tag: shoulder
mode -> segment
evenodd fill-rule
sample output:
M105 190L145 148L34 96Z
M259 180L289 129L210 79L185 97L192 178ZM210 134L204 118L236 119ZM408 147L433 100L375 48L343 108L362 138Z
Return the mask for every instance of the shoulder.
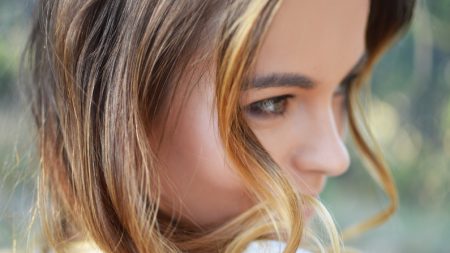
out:
M252 242L251 242L244 252L242 253L282 253L286 245L285 243L280 241L274 240L256 240ZM295 253L311 253L302 249L298 249Z

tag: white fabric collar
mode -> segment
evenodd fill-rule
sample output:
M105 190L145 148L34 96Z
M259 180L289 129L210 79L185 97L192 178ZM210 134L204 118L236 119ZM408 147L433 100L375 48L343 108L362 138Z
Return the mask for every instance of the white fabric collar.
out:
M244 252L242 253L282 253L285 247L286 247L286 243L276 240L256 240L252 242L251 242ZM298 249L295 253L309 253L311 252L302 249Z

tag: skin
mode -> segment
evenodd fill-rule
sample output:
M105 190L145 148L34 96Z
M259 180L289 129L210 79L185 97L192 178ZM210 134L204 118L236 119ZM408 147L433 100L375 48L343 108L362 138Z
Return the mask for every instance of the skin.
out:
M285 0L273 20L258 55L255 70L256 78L276 73L288 73L300 75L312 82L308 88L291 85L258 88L252 87L243 91L240 102L249 125L271 156L290 177L300 193L317 197L323 189L328 177L342 175L349 167L349 156L344 143L346 115L343 105L344 95L338 91L342 81L356 65L364 53L366 20L369 12L369 0L343 0L339 1L317 0ZM254 204L249 197L242 182L226 160L218 134L217 119L212 99L214 95L212 75L208 69L211 65L206 64L193 76L201 77L199 84L190 89L184 84L176 91L175 98L168 113L166 124L155 127L157 133L164 130L165 134L159 147L158 156L161 166L161 182L162 186L161 209L178 214L201 226L208 226L221 223L243 212ZM188 76L182 83L193 81Z

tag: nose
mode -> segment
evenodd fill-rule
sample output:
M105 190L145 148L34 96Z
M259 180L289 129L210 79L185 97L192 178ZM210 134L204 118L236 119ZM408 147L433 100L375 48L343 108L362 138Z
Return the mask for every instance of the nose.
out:
M306 135L299 136L297 147L294 149L292 157L294 166L295 169L304 172L311 172L320 174L324 174L328 176L338 176L346 172L350 164L349 154L341 136L338 130L337 121L334 116L332 110L316 110L316 112L311 113L305 122L305 117L302 118L302 131L297 131L297 133L306 133Z

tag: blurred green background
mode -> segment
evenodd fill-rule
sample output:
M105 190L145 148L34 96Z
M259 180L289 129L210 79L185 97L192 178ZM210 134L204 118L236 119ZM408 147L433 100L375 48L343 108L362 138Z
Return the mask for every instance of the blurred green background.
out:
M382 148L396 180L400 195L400 209L390 221L347 243L366 252L450 252L449 236L450 232L450 57L450 0L425 0L419 1L411 28L407 33L382 59L375 69L372 81L372 100L367 113L373 131ZM0 0L0 250L16 247L20 253L30 239L28 235L30 221L33 216L33 208L37 159L33 145L34 137L26 103L21 102L17 86L19 77L18 67L30 21L32 0ZM352 153L352 166L344 176L331 180L322 196L323 201L333 214L341 228L370 217L386 205L386 198L367 174L353 148L350 148Z

